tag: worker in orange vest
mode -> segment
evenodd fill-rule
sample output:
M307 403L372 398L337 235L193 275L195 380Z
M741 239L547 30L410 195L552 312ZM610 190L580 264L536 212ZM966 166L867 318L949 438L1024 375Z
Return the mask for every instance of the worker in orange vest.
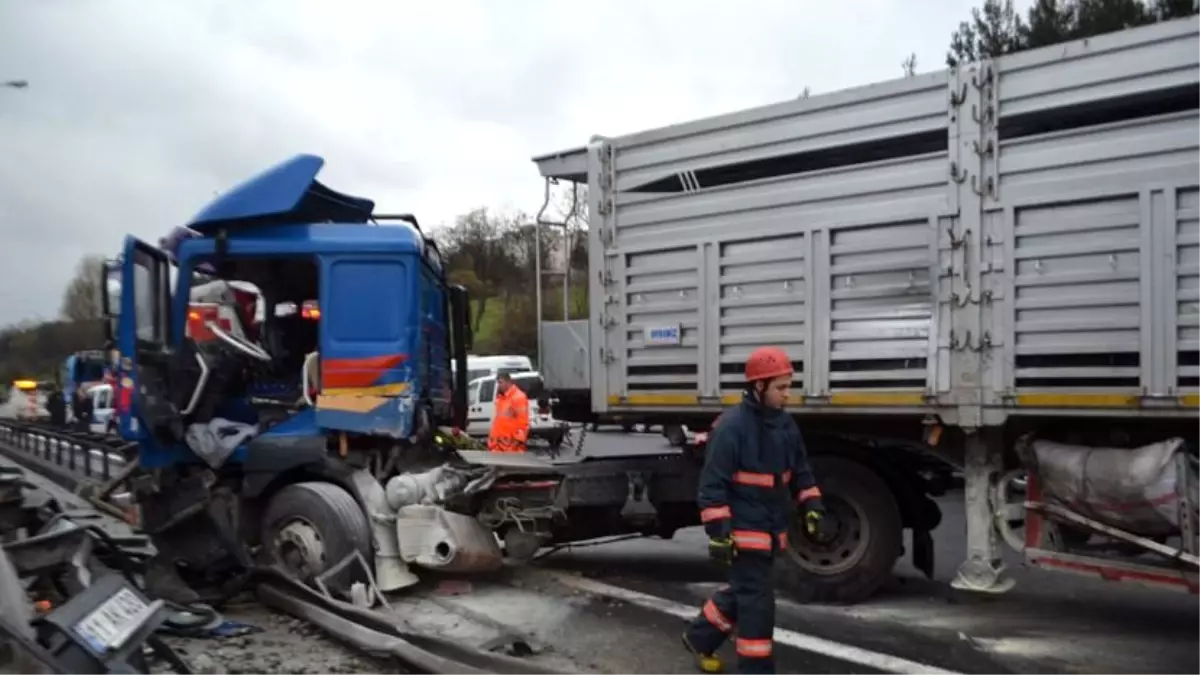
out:
M497 376L497 395L495 401L495 413L488 441L488 449L493 452L525 453L529 430L528 399L523 391L515 385L510 375L506 373L502 373Z

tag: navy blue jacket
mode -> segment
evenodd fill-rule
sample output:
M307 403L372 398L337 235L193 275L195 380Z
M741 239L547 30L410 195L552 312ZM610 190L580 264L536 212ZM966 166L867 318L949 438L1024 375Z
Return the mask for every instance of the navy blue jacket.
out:
M698 494L698 503L707 534L712 538L724 538L732 535L739 549L771 550L788 531L790 518L796 510L792 504L820 509L820 493L810 467L799 428L788 413L763 406L747 393L740 404L723 413L709 436L706 461L701 473Z

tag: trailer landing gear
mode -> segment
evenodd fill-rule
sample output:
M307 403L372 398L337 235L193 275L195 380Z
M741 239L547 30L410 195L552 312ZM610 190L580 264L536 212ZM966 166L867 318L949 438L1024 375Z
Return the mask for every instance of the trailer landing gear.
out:
M991 502L991 484L1002 472L1002 449L999 444L1000 434L994 430L982 429L967 435L965 450L965 511L967 530L967 558L959 568L956 578L950 583L953 589L996 594L1003 594L1015 587L1015 580L1006 575L1006 568L1002 560L998 538L993 519L993 506Z

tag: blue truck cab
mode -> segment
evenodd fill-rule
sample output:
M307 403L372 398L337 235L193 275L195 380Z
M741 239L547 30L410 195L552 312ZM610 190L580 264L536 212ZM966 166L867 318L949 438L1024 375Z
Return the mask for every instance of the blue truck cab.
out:
M440 426L465 426L465 383L452 383L452 358L463 374L469 345L466 291L447 282L438 248L412 216L375 216L373 201L334 192L316 180L324 159L301 154L266 171L219 196L157 247L129 235L119 262L120 292L115 307L106 307L119 355L119 388L133 391L128 406L119 406L119 434L139 444L141 467L154 469L198 462L242 465L248 471L279 472L358 443L408 443ZM235 313L237 327L211 321L206 325L217 338L201 342L187 337L192 291L197 285L238 281L258 288L259 311ZM217 423L210 438L229 437L228 428L252 428L245 441L219 453L217 461L198 455L189 428Z
M119 435L136 443L138 460L129 484L159 555L152 562L157 594L185 603L192 597L178 590L199 583L218 586L259 563L282 568L298 579L325 583L344 592L357 580L371 580L386 592L417 583L407 564L458 569L493 569L503 562L497 536L529 555L548 539L563 513L561 479L555 467L535 458L500 457L472 446L445 427L466 428L467 405L468 299L464 288L448 283L438 248L413 217L375 215L373 201L338 193L316 181L323 159L300 154L221 195L156 246L129 236L120 257L106 272L105 310L110 341L117 350L116 397ZM453 544L438 538L454 531Z

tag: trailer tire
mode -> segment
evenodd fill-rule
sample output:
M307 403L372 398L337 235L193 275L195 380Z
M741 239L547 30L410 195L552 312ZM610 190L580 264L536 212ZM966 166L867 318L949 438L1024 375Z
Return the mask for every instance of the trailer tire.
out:
M827 604L854 604L867 599L889 578L903 547L903 526L898 505L886 483L877 473L864 464L840 457L818 456L811 459L830 518L837 518L838 531L831 545L822 546L810 540L803 529L802 514L798 512L789 533L789 544L779 557L780 586L800 602Z
M281 566L288 573L304 583L311 583L315 577L358 550L367 566L372 564L372 552L369 525L361 507L351 494L339 486L324 482L302 482L285 486L271 496L262 520L262 549L265 562ZM352 564L324 583L332 590L346 592L352 583L366 578L360 566Z

